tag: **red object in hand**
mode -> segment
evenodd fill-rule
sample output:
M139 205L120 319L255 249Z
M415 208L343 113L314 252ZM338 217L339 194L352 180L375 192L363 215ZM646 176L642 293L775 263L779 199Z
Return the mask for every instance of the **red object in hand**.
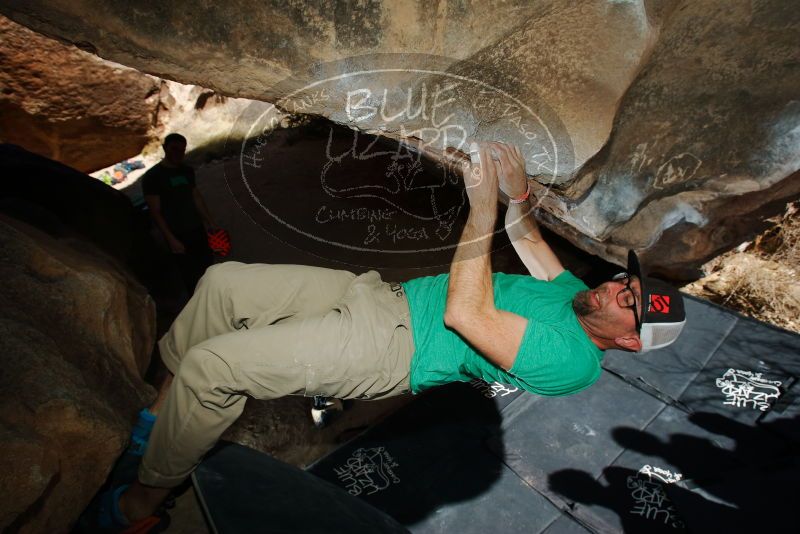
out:
M215 254L221 257L226 257L229 253L231 248L230 237L227 231L223 229L219 229L215 230L209 230L207 233L209 246Z

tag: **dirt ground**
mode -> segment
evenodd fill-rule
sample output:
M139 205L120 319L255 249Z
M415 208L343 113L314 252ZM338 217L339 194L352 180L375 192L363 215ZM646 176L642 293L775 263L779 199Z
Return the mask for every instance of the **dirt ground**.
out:
M712 260L703 267L706 276L682 289L688 293L706 299L754 318L800 334L800 200L787 205L783 215L771 219L772 226L754 239Z

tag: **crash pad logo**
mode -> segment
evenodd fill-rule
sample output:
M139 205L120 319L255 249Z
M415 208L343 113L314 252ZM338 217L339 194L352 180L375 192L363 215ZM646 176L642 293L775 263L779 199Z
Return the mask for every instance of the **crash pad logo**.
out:
M648 311L660 313L668 314L670 310L670 296L666 295L652 294L650 296L650 302L649 306Z
M572 145L561 122L547 105L527 95L524 103L512 94L516 84L505 82L509 90L489 84L486 80L504 79L487 71L487 67L435 56L410 54L376 54L316 65L312 69L266 90L263 101L275 103L265 111L262 104L242 113L232 131L247 132L245 141L239 141L238 170L226 166L226 179L237 202L256 223L283 242L314 254L350 264L419 267L448 264L455 250L469 209L460 164L468 159L470 142L484 140L503 140L521 147L527 172L541 184L540 196L561 176L573 170ZM308 117L329 117L330 122Z
M781 394L780 387L782 383L778 381L769 380L763 377L762 373L756 373L749 371L730 368L721 378L716 378L716 385L726 397L724 404L741 408L749 408L762 411L768 410Z
M664 489L664 485L680 481L683 476L679 473L673 473L669 470L644 464L637 474L627 477L626 484L634 503L630 513L646 519L653 520L676 529L684 529L685 525L677 513L675 506L668 497Z
M386 489L390 486L400 482L400 478L396 475L395 470L399 465L393 458L382 446L373 448L358 448L342 466L334 468L334 473L350 494L356 496L363 494L370 495Z

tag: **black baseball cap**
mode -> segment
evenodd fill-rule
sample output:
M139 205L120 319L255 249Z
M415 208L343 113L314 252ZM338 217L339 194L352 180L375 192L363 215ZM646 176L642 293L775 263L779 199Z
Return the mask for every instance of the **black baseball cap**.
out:
M640 280L641 288L641 310L639 334L642 344L642 348L639 352L645 352L665 347L673 343L679 336L686 322L685 309L682 295L676 288L662 281L644 276L637 255L631 249L628 254L628 262L627 271L629 275L635 276Z

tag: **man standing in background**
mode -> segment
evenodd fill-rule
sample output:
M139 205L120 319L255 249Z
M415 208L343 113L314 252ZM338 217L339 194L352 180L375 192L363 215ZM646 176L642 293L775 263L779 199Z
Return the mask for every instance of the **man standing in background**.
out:
M165 157L142 176L142 189L153 221L162 234L169 249L175 259L186 290L189 295L194 291L197 282L206 270L213 262L213 254L209 247L206 231L216 227L202 196L195 184L195 174L192 167L183 162L187 144L185 137L176 133L171 133L165 137L163 144Z

